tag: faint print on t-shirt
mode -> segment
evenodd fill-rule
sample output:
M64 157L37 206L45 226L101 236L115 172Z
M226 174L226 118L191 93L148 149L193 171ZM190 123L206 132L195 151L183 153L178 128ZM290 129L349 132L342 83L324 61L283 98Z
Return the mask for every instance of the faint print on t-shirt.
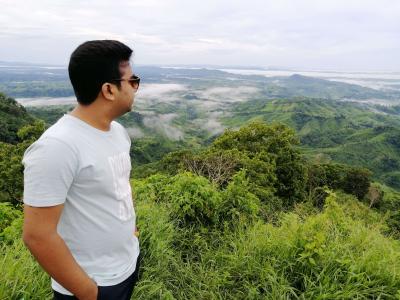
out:
M126 221L133 217L133 209L132 194L131 187L129 182L131 167L131 163L129 153L123 152L119 154L114 156L108 157L109 162L113 177L113 182L116 195L119 205L117 214L121 221Z

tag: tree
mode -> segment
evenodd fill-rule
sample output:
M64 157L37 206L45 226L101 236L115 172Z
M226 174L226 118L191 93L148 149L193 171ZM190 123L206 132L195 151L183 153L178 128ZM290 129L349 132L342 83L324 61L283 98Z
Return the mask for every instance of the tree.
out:
M32 125L28 125L20 129L17 134L21 142L15 145L0 142L0 190L3 194L0 194L0 201L9 201L16 205L21 203L23 188L23 169L22 160L25 150L37 139L38 139L45 129L45 125L43 121L37 121Z
M240 164L240 158L238 153L234 151L218 151L214 152L210 151L206 151L198 155L189 155L183 156L182 161L183 167L187 170L197 175L206 177L212 182L219 186L225 186L235 173L237 171Z
M295 136L294 131L284 124L274 124L270 125L260 122L254 122L236 131L228 130L213 142L211 149L231 150L235 149L244 154L250 159L255 159L269 163L273 162L275 166L275 172L276 180L273 184L276 191L276 195L284 200L284 204L288 207L305 198L306 170L303 161L298 150L295 146L299 144L299 139ZM251 167L246 169L251 173Z
M351 168L347 173L344 179L344 185L343 190L347 193L354 194L358 199L362 200L367 193L370 185L370 178L372 174L369 170L362 168Z
M327 187L334 190L341 189L347 193L355 195L360 200L362 200L369 190L371 173L368 169L348 166L343 164L333 163L319 164L310 164L308 167L308 176L307 187L309 195L311 197L314 191L326 186ZM371 191L371 197L376 198L373 191ZM379 201L377 199L373 200L369 199L373 202Z
M17 133L21 127L31 123L34 121L34 118L28 114L24 107L18 103L15 99L8 97L0 92L0 142L10 143L14 144L18 142L18 138Z

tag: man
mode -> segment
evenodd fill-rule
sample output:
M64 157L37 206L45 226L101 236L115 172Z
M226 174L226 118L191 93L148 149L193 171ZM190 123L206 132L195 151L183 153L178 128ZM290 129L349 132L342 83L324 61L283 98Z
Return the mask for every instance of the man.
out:
M135 235L136 216L133 206L131 188L129 182L131 166L129 154L131 141L125 129L118 123L112 120L132 110L135 93L139 86L139 78L133 74L129 61L132 53L131 49L118 41L106 40L85 42L72 53L68 67L69 75L78 103L72 112L63 116L26 150L23 160L24 168L24 216L23 239L26 245L42 267L52 278L52 287L54 291L54 299L79 299L83 300L106 299L130 299L138 274L139 241Z

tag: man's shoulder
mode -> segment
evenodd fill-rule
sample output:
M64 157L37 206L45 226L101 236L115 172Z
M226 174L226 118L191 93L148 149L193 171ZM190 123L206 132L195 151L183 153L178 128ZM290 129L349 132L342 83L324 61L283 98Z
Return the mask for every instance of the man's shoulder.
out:
M43 161L60 163L63 161L71 160L76 160L78 156L76 149L69 144L64 140L60 138L54 136L48 135L43 134L38 140L33 143L25 150L22 161L23 164L26 165L26 163L39 163L43 164Z
M122 124L115 120L114 119L111 123L111 127L112 126L116 128L119 130L125 130L124 126Z
M40 138L29 147L28 150L37 149L46 149L46 152L51 151L51 149L55 149L64 150L62 153L67 150L75 153L79 152L79 140L81 140L80 135L83 133L71 122L64 115L55 123L48 128L40 137Z
M130 144L131 140L130 137L126 129L123 125L118 122L114 120L113 122L112 120L112 126L125 137L128 141Z
M80 131L76 130L72 123L68 121L65 117L61 117L56 123L51 126L44 132L40 138L41 139L52 139L60 141L68 144L76 139L77 135Z

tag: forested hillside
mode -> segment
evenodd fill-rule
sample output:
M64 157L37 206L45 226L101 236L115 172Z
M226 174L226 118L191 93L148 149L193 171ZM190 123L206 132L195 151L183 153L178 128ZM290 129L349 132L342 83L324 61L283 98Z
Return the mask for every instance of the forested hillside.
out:
M224 119L224 123L229 126L239 126L251 120L262 120L266 122L280 121L296 129L297 133L300 138L302 147L309 157L327 161L334 161L369 168L373 173L374 178L396 188L400 188L400 106L389 107L377 105L369 105L322 99L295 98L291 99L257 100L238 104L232 109L233 115Z

